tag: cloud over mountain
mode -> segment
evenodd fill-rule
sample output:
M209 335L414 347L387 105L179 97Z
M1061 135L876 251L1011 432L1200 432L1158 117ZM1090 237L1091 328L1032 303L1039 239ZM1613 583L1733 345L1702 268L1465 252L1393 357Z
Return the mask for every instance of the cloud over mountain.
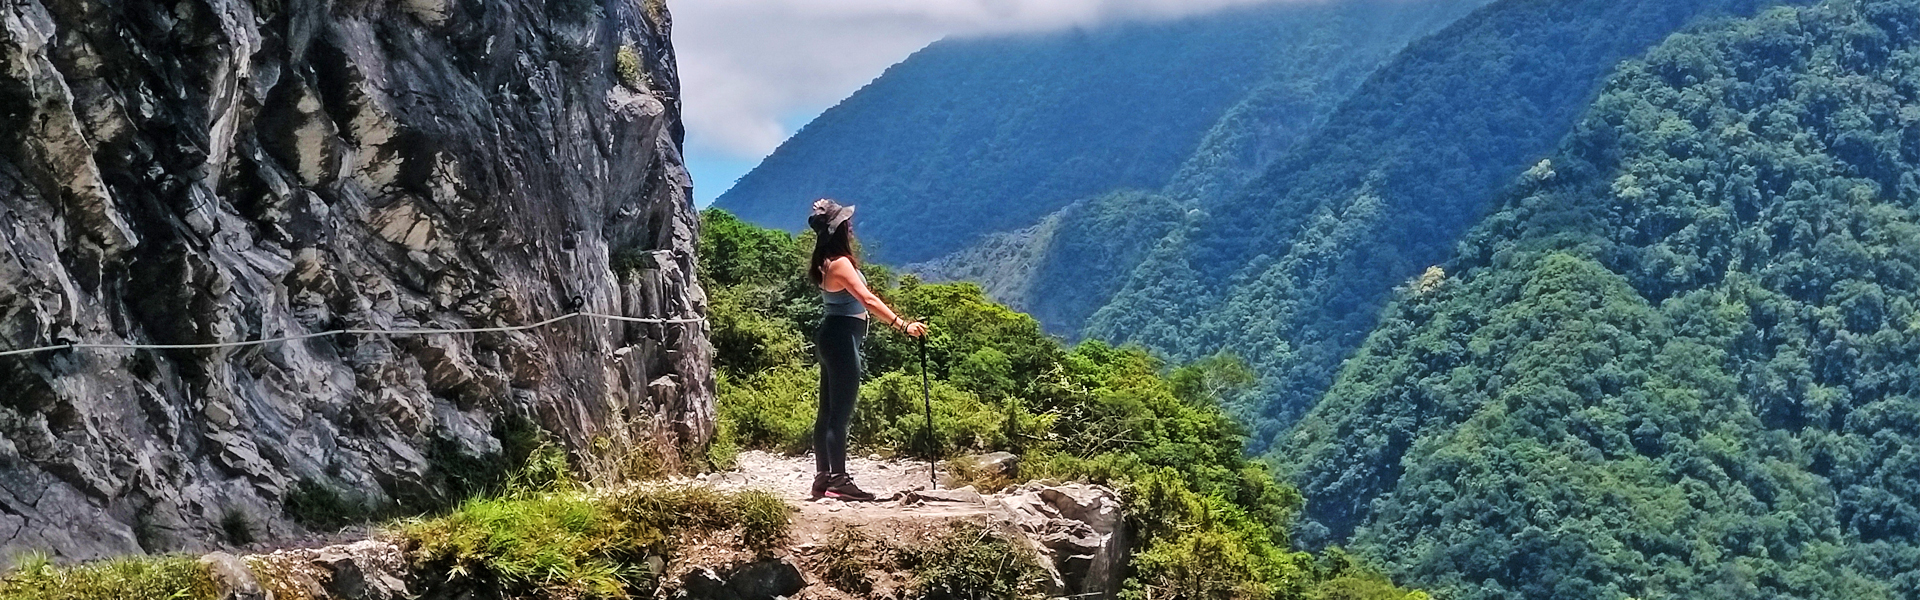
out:
M990 35L1090 26L1117 21L1177 18L1238 6L1297 0L687 0L672 4L687 108L686 118L696 152L711 152L744 159L757 158L770 152L791 133L783 121L808 114L852 93L892 64L929 43L947 36Z

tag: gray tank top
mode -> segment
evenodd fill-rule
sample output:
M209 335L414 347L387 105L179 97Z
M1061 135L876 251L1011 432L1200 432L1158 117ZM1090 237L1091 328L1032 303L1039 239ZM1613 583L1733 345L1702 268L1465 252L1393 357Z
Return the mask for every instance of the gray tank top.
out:
M821 292L824 304L824 316L845 316L866 318L867 311L863 304L847 288L840 291L828 291L822 288ZM856 276L860 278L861 284L865 284L864 274L860 274L856 269Z

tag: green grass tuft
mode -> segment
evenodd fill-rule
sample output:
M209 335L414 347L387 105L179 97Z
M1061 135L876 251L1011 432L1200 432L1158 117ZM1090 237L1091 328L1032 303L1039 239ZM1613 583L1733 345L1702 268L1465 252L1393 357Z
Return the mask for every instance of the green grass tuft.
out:
M127 558L71 567L55 567L42 555L27 558L17 569L0 579L0 600L212 600L215 596L214 583L207 569L192 557L176 556Z
M576 493L544 495L470 500L445 517L402 524L401 533L413 543L416 566L431 580L446 581L450 592L496 589L512 595L549 595L588 598L626 598L627 579L639 574L620 565L644 565L645 549L655 541L614 520L603 505Z
M283 513L302 525L311 529L324 530L338 529L363 518L372 512L364 503L352 500L338 490L322 482L309 478L303 478L288 492L283 505Z
M790 529L790 509L784 501L767 492L757 490L723 493L709 488L693 486L633 487L611 494L607 500L619 518L657 530L718 531L739 527L743 543L758 551L768 551L786 540Z
M444 517L403 522L398 529L411 543L415 565L425 581L445 582L435 592L498 591L512 597L564 597L590 599L625 599L654 590L658 583L646 565L648 556L670 557L678 535L740 528L742 540L764 552L786 538L789 522L785 503L765 492L720 493L703 487L636 487L595 494L576 489L545 493L526 492L506 497L468 501Z

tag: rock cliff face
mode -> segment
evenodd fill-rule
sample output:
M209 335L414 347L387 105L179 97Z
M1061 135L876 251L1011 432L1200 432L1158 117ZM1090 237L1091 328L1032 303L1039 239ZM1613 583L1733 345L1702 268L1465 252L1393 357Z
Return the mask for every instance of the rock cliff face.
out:
M578 310L636 317L696 317L707 309L692 266L697 219L689 200L669 18L660 0L9 0L0 17L0 351L66 343L209 344L349 329L488 327L528 324ZM538 423L586 460L633 446L659 449L669 463L711 436L713 389L705 324L640 324L574 319L522 332L414 336L352 334L238 348L153 350L77 349L0 358L0 556L38 548L72 559L146 551L197 550L300 533L283 508L291 497L335 494L372 506L439 501L495 464L510 423Z

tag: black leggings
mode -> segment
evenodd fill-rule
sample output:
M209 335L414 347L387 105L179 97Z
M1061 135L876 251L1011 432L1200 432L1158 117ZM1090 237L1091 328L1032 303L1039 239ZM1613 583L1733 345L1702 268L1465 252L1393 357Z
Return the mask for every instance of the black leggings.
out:
M827 316L822 323L815 338L821 372L818 410L814 431L814 443L817 473L846 473L846 452L849 428L859 394L863 365L860 348L867 332L867 320L849 316Z

